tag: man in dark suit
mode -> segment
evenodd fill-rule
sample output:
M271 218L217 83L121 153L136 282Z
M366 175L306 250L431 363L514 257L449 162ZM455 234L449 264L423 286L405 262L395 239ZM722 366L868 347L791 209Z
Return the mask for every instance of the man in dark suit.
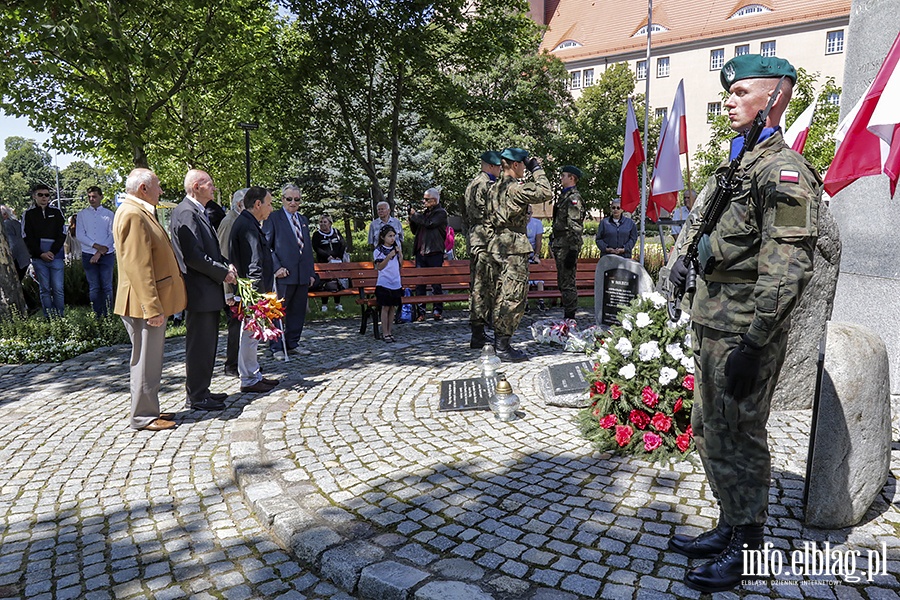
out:
M283 210L274 211L264 223L262 228L274 254L273 258L278 298L284 298L284 326L285 344L280 340L270 341L270 348L276 360L285 360L284 345L286 345L288 353L297 354L306 314L309 287L314 283L314 261L308 220L298 212L301 195L300 189L295 184L287 184L282 189Z
M184 184L186 198L171 212L170 229L173 247L187 287L186 332L185 348L187 404L189 408L201 410L222 410L227 394L212 394L209 388L214 366L217 347L219 315L225 305L223 283L234 283L236 279L235 269L227 264L220 251L217 235L205 213L205 207L213 198L216 189L208 173L198 170L189 170L185 177Z
M244 209L235 221L231 231L229 255L240 277L250 279L257 292L264 293L272 291L274 276L274 267L272 253L260 224L272 213L272 196L265 188L254 186L249 188L244 197ZM268 392L278 384L278 380L264 378L261 374L257 356L258 339L253 338L251 332L242 328L238 361L238 369L241 380L241 393Z
M125 184L126 195L115 214L113 226L114 246L117 250L118 284L115 300L114 313L121 316L133 346L130 360L131 428L153 431L172 429L176 426L173 413L160 413L159 393L165 342L166 318L184 309L186 304L186 293L181 273L168 236L155 217L155 209L162 191L157 177L152 171L138 168L130 173Z

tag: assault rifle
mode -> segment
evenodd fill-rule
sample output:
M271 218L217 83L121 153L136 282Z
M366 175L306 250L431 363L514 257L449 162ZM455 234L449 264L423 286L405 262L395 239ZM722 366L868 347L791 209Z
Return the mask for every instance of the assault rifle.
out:
M778 96L785 77L781 76L765 108L757 113L746 136L744 145L729 165L727 171L718 177L716 187L706 204L699 221L699 228L689 242L682 259L688 269L683 286L672 285L667 302L667 310L670 320L677 322L681 315L680 305L684 295L695 291L698 268L698 248L701 237L712 233L739 185L736 176L745 153L752 150L757 144L771 109ZM686 222L685 227L690 226Z

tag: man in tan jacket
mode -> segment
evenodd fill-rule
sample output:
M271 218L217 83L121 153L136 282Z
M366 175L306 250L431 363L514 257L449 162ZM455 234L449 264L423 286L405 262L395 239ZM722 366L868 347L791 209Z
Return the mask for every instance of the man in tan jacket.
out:
M168 236L155 217L155 208L162 192L158 178L152 171L140 168L132 171L126 181L126 197L115 213L113 228L114 241L118 256L118 284L114 312L121 316L133 346L130 364L131 398L131 428L155 431L175 428L171 413L160 413L158 394L160 386L167 317L184 309L186 305L186 292L181 273Z

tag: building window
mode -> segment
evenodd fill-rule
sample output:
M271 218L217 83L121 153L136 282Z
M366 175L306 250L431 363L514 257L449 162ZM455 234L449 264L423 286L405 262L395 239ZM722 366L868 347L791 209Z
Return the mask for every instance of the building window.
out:
M827 32L826 45L826 54L837 54L843 52L844 44L844 30L839 30L835 31Z
M723 67L724 63L724 49L716 49L710 51L710 70L719 70Z
M760 54L765 57L774 57L776 53L776 41L767 41L761 43L760 48Z
M594 74L594 69L585 69L583 72L583 87L587 88L593 86Z
M747 16L751 15L764 13L771 12L771 9L761 5L757 4L751 4L741 8L733 14L730 18L734 18Z
M647 78L647 60L637 61L636 66L636 78L639 80L643 80Z
M657 59L657 77L659 78L668 77L670 73L670 62L669 57L662 57Z
M554 51L565 50L565 49L581 47L581 44L573 40L566 40L558 44L554 49Z
M827 103L837 106L841 105L840 104L840 94L833 92L831 93L830 93L827 99Z
M571 71L570 74L570 85L571 89L581 89L581 71Z
M650 33L661 33L669 31L666 27L654 23L650 28ZM632 37L647 36L648 27L644 26L638 30Z
M655 115L657 119L661 119L665 121L667 117L667 108L657 108L655 111Z
M715 117L721 114L721 102L712 102L707 104L707 123L711 123L714 121Z
M734 56L738 56L745 55L750 53L750 45L748 44L741 45L735 46L735 51Z

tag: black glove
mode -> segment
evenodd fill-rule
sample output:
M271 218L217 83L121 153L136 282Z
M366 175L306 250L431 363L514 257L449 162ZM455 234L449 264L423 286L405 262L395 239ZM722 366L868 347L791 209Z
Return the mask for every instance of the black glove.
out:
M734 349L728 357L725 366L726 386L725 393L739 400L747 396L758 379L761 363L762 348L753 345L742 339L737 348Z
M535 171L542 168L536 157L532 156L525 160L523 164L524 164L527 169L531 172Z
M689 270L687 265L685 263L683 256L679 256L669 272L669 281L677 288L683 288L685 284L687 275Z
M575 268L577 264L577 255L574 253L569 253L566 257L563 262L565 268L570 269Z

